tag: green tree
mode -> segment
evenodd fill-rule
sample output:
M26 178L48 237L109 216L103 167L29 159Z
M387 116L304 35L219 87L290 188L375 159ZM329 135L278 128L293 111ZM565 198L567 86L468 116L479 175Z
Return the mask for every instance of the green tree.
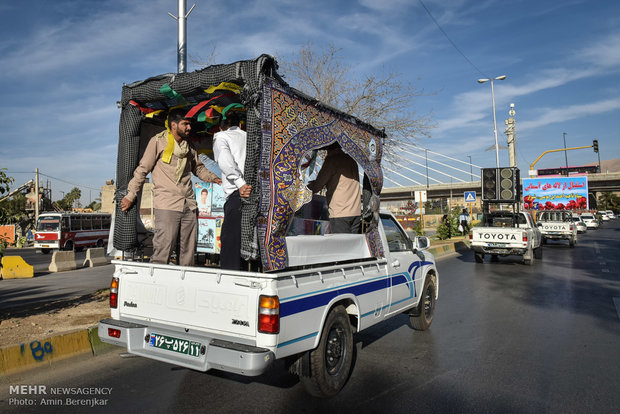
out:
M458 218L461 211L462 211L460 207L454 207L448 214L449 223L449 227L442 221L438 226L436 232L437 237L441 240L445 240L448 239L448 236L454 237L461 234L458 230Z
M60 200L56 202L63 210L68 211L72 210L75 202L80 199L81 195L81 190L75 187L70 191Z
M612 210L617 211L620 207L620 197L611 192L605 192L600 195L597 202L599 210Z
M0 198L9 193L11 184L15 181L11 176L7 176L5 172L6 168L0 168ZM0 202L0 224L6 223L8 213L5 208L5 201Z

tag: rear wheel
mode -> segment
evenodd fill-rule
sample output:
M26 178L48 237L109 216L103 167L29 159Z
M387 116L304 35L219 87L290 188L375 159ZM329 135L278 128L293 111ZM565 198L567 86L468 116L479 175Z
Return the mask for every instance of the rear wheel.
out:
M65 244L64 249L62 250L71 251L74 249L74 245L72 241L67 241Z
M330 311L322 331L320 341L317 348L309 352L310 376L299 376L307 392L317 397L326 398L336 395L346 383L350 374L353 358L353 334L347 312L343 306L338 306Z
M427 330L431 325L433 320L436 298L436 287L435 278L428 274L424 286L422 296L414 314L410 316L411 323L414 329L422 331Z
M50 249L48 248L41 248L41 253L44 254L48 254L50 253Z
M475 252L475 259L476 263L482 263L484 262L484 258L485 254L483 253L481 253Z
M537 259L542 259L543 255L543 250L542 246L540 246L534 249L534 258Z
M100 240L97 240L96 247L104 247L104 243L102 239L98 239Z
M569 240L569 245L571 248L575 248L574 247L576 243L576 239L572 237Z
M531 265L533 261L533 250L531 246L527 249L527 250L525 254L523 256L523 263L527 265Z

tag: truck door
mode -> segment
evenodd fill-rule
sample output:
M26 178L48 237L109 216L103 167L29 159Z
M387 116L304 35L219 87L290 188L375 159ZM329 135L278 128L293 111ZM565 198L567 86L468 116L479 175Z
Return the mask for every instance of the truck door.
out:
M388 248L389 252L387 255L388 263L388 275L390 287L390 293L388 297L388 315L402 310L414 301L416 296L416 290L413 278L413 269L410 270L412 264L417 257L412 251L409 239L402 228L396 221L394 217L389 215L381 215L381 222L384 229L386 240L385 244Z

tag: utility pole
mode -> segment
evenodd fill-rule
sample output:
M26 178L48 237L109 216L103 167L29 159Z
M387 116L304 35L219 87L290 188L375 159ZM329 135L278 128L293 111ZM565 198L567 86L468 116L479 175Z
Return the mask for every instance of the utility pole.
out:
M37 167L35 170L35 226L38 221L39 213L39 208L40 204L39 197L39 171Z
M470 165L470 178L472 182L474 181L473 177L473 173L472 158L469 154L468 156Z
M516 144L516 135L514 115L516 113L514 109L514 103L511 103L509 113L510 117L505 121L506 127L505 133L507 136L507 140L509 156L509 162L511 167L517 167Z
M178 17L170 13L167 13L174 19L178 21L178 42L177 53L178 73L185 73L187 64L187 31L186 22L187 18L194 8L195 3L186 14L186 0L178 0Z
M427 188L429 188L429 183L428 166L428 149L425 149L425 153L426 171L426 179L427 183L426 183Z

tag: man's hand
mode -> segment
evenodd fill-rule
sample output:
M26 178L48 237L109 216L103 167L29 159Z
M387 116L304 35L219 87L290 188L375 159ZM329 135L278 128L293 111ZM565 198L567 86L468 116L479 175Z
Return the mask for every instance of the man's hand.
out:
M122 211L126 211L130 209L133 204L133 201L131 201L126 197L124 197L121 201L121 207Z
M215 178L212 182L220 185L222 184L222 182L221 178Z
M252 188L250 185L246 184L243 185L243 186L239 188L239 191L240 197L246 198L250 196Z

